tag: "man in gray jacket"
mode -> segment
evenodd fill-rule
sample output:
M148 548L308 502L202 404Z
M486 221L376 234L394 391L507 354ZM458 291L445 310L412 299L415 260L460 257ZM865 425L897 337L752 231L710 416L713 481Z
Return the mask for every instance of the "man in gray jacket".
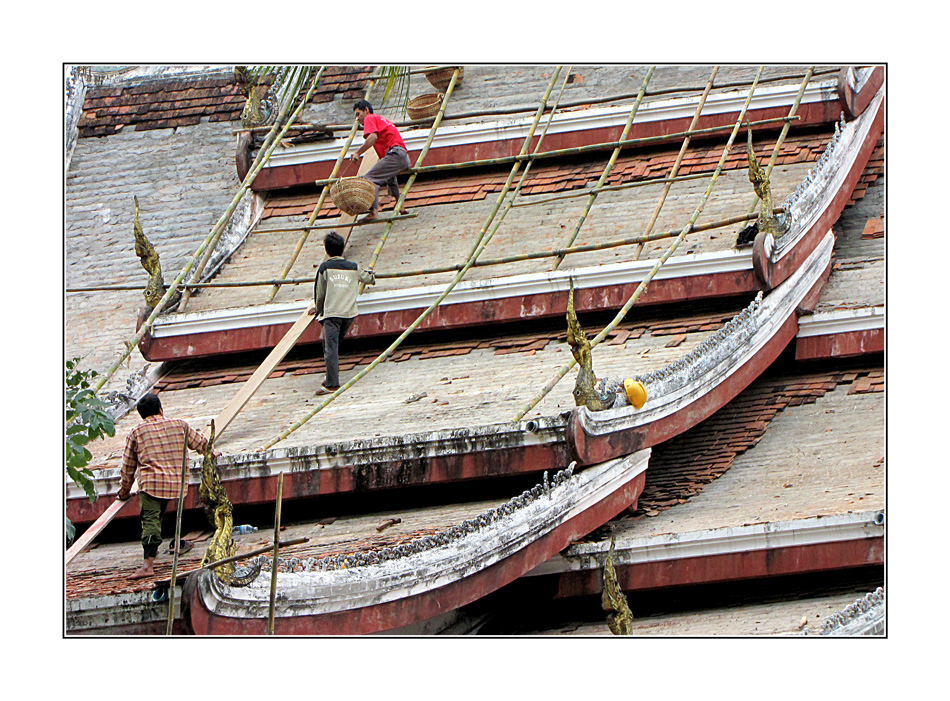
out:
M315 281L314 293L315 307L310 310L310 314L316 314L323 326L326 378L315 394L320 395L332 393L339 388L339 345L358 313L356 303L359 282L369 285L375 285L375 274L371 271L362 269L354 262L346 260L343 256L345 241L337 232L331 231L324 239L325 252L331 257L320 265Z

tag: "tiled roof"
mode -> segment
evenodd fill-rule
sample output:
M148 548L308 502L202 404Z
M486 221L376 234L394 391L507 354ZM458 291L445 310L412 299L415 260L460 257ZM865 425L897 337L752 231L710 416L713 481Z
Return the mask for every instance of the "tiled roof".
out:
M691 430L658 446L654 447L644 489L633 516L652 515L677 504L685 502L729 469L736 457L756 444L766 432L773 418L787 407L813 403L825 394L840 385L849 385L848 394L858 394L884 391L885 381L883 369L859 369L774 376L760 379L709 419Z
M450 178L418 178L406 198L406 206L411 207L482 200L494 193L500 192L508 176L506 171L493 173L461 173ZM521 195L539 195L562 192L594 185L603 171L605 163L601 160L582 164L539 162L533 167L521 190ZM619 157L605 184L609 186L668 176L678 154L678 147L660 152L641 153ZM787 138L783 144L776 162L776 167L796 163L808 163L817 160L827 142L827 135L811 134ZM273 197L266 204L263 218L283 216L308 216L319 199L319 191L305 194ZM711 142L708 146L693 143L679 170L680 175L709 172L714 169L722 153L722 145ZM744 148L733 148L727 158L724 169L731 170L747 168L748 164ZM769 159L775 141L761 141L755 149L760 161ZM320 211L320 217L338 217L340 213L328 199Z
M500 338L483 340L477 338L433 345L408 345L400 347L388 358L387 362L402 362L414 357L423 360L434 358L466 355L477 349L493 349L496 356L514 353L532 355L553 342L566 342L566 332L551 331L546 333L528 333L517 335L506 335ZM670 336L671 340L664 346L675 347L681 344L689 333L706 332L718 329L732 317L732 312L718 311L665 321L627 321L622 323L608 335L605 345L625 344L627 340L638 338L649 329L652 336ZM160 392L245 382L257 368L257 364L223 369L209 368L207 361L179 361L175 369L156 383L155 390ZM323 358L312 358L285 360L269 375L269 379L290 375L297 376L324 373L325 367ZM348 350L339 360L341 373L369 363L377 357L379 351L352 352Z
M134 125L136 131L196 125L204 118L212 122L238 120L246 103L238 83L231 77L194 80L180 79L153 81L127 87L93 88L87 93L79 126L79 137L104 136L115 133L125 127ZM371 67L328 67L310 102L328 102L339 96L348 99L362 98L364 82L371 72Z
M870 156L864 171L855 188L848 202L848 206L854 204L864 196L868 186L884 174L884 136L883 133Z
M195 125L205 116L210 121L230 121L240 117L245 101L237 83L231 78L208 78L195 81L181 79L146 83L129 87L95 88L87 93L79 126L80 137L110 135L125 127L134 125L136 131Z

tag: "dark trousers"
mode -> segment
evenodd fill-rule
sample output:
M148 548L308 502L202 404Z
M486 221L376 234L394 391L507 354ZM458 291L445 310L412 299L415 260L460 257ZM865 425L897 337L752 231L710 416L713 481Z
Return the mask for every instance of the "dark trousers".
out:
M326 375L324 386L330 388L335 388L339 386L339 344L355 319L351 318L328 317L322 320L323 330L324 355L326 367Z
M162 542L161 531L161 519L169 500L154 497L144 492L139 491L140 516L142 531L141 541L143 546L144 555L146 559L155 557Z
M394 198L399 198L399 188L396 176L411 166L408 154L404 148L397 146L393 146L387 152L363 177L376 185L376 193L372 209L378 211L380 186L386 185L389 193Z

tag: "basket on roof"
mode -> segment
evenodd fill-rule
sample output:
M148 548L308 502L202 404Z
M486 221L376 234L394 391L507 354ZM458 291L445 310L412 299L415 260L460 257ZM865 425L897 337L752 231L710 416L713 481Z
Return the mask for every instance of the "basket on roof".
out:
M437 89L443 92L447 90L456 67L450 66L426 71L425 75L428 81ZM462 80L464 72L464 67L458 66L459 72L456 82L457 86Z
M407 103L406 110L409 117L414 120L423 119L435 116L439 111L444 94L440 93L438 94L425 94L412 99Z
M353 216L364 213L370 210L375 199L375 185L367 179L360 177L348 177L335 182L330 186L329 194L335 205L345 214Z

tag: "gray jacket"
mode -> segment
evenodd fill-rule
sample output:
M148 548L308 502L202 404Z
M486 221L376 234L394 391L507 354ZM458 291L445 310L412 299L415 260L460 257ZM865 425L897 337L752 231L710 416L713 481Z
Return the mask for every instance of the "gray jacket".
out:
M361 269L356 263L340 257L332 257L321 264L315 280L314 297L318 321L327 318L354 318L358 314L356 300L359 289L359 282L369 285L375 285L375 276L373 272Z

